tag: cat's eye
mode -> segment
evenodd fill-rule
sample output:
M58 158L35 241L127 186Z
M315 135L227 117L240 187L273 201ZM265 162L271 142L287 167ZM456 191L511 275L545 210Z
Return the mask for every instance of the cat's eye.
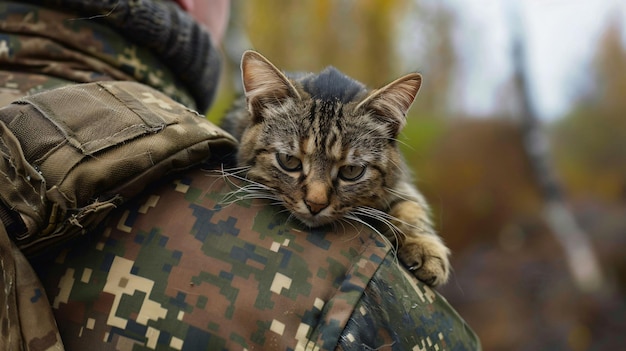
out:
M300 171L302 168L302 164L301 160L291 155L284 153L277 153L276 156L278 164L286 171L291 172Z
M365 174L366 168L365 166L355 165L346 165L339 168L339 177L346 181L355 181L361 178Z

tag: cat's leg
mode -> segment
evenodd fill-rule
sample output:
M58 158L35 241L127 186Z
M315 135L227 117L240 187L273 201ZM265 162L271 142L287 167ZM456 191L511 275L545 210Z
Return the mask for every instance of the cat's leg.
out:
M430 221L427 209L414 201L399 201L390 209L389 214L395 218L394 223L401 233L396 233L395 239L398 245L398 257L418 279L431 286L441 285L447 281L450 273L449 255L450 251L439 236L435 232Z

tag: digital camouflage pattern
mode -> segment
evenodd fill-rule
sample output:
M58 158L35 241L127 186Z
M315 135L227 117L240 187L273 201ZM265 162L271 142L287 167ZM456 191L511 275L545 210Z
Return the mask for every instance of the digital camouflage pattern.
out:
M116 211L98 233L65 250L51 263L47 262L40 271L53 306L61 334L68 349L83 350L96 341L103 343L103 350L142 350L170 348L180 350L334 350L360 350L385 346L395 350L476 349L476 344L469 329L438 294L413 278L398 266L389 248L378 235L360 226L339 226L333 229L309 231L288 220L288 214L260 203L243 201L225 205L222 200L234 187L220 172L196 169L154 188Z
M150 50L126 39L118 31L106 26L95 18L90 19L78 13L68 13L55 11L23 2L0 1L0 82L4 97L0 101L4 105L22 96L24 91L31 94L66 84L114 80L136 81L152 86L192 109L197 107L187 88L173 76L170 69Z
M39 283L0 225L0 251L3 273L15 273L16 309L2 312L2 341L7 341L6 320L18 314L24 324L22 344L6 343L3 349L60 350L59 332L66 350L274 350L356 350L379 349L404 350L480 350L479 339L441 296L405 272L397 263L390 247L366 227L344 225L313 231L302 228L282 210L259 202L240 201L226 206L221 200L236 186L221 174L219 166L207 164L156 184L111 213L106 222L60 252L34 262L43 284ZM67 21L75 16L14 2L0 2L0 100L1 106L22 96L77 82L131 78L153 86L193 108L194 100L155 57L94 21ZM161 80L136 79L134 71L145 72L147 67ZM51 307L59 330L47 314Z

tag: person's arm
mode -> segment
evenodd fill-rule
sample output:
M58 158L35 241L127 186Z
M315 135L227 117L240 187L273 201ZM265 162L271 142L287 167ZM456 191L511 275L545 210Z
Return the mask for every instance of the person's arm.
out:
M312 230L302 227L280 208L259 200L234 200L233 193L241 184L236 178L225 176L218 165L204 169L193 169L182 173L170 181L151 187L141 196L113 211L104 226L39 270L52 301L60 332L68 348L125 343L142 345L146 347L202 350L225 349L258 349L262 350L311 349L327 350L380 348L391 343L398 349L420 346L424 343L469 350L479 349L475 335L444 299L408 275L396 262L391 250L376 233L361 225L341 225L321 230Z

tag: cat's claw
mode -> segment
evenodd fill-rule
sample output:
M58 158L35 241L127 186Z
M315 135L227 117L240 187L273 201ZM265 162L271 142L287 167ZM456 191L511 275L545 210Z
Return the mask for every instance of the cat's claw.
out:
M437 286L445 283L448 279L450 270L450 266L448 258L449 250L441 241L438 237L426 235L421 235L413 237L406 237L398 253L398 257L407 267L410 272L417 278L430 286Z

